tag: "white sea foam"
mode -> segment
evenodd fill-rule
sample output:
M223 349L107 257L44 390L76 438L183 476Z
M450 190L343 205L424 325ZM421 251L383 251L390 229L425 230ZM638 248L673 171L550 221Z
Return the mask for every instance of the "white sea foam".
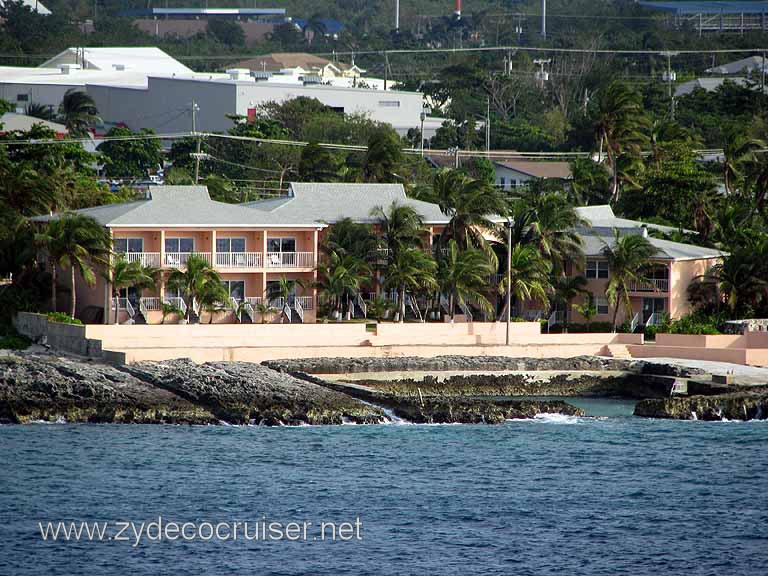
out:
M581 417L566 415L558 413L539 413L534 416L533 421L557 424L579 424L585 419Z

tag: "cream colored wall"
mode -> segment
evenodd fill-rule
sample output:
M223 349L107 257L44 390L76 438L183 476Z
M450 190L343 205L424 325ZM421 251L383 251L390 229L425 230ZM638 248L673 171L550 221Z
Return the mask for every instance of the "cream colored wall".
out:
M670 318L680 318L690 312L690 305L688 301L688 287L695 278L704 274L719 260L717 259L700 259L702 260L680 261L676 261L672 263L670 276Z
M147 231L143 229L115 229L112 234L113 238L135 238L139 237L143 239L143 252L158 253L162 250L161 249L160 231Z

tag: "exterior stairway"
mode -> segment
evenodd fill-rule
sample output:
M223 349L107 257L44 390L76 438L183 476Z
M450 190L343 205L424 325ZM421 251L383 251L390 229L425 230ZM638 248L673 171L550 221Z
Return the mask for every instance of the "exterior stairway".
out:
M607 347L610 356L614 358L621 359L632 359L632 356L629 351L625 344L609 344Z

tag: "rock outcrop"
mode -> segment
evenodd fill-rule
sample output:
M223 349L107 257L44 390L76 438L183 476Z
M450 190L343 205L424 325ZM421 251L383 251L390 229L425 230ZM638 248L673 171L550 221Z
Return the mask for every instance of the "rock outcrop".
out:
M382 411L345 395L257 365L230 363L196 365L186 360L142 364L129 368L121 368L46 354L15 354L0 357L0 422L21 423L36 421L203 424L224 422L236 424L252 423L269 425L292 424L341 424L345 420L362 423L379 422L386 419Z
M711 396L698 396L643 400L636 405L634 414L638 416L669 419L718 421L725 420L759 420L768 418L768 393L764 390L756 392L740 392Z

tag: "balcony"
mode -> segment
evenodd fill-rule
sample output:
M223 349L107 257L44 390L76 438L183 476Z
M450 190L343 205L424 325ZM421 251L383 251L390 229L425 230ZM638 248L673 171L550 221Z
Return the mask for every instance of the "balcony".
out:
M313 268L315 264L313 252L268 252L266 259L266 268Z
M138 262L143 267L149 267L160 268L160 253L132 252L122 252L116 254L117 258L122 259L129 263Z
M263 268L263 255L259 252L220 252L216 254L216 268L239 269L256 269Z
M629 288L630 292L641 293L665 293L669 291L669 279L650 279L650 282L630 282Z
M210 264L212 263L212 253L192 252L189 253L185 252L166 252L164 258L163 266L170 268L182 268L186 267L187 262L190 257L194 256L202 258Z

